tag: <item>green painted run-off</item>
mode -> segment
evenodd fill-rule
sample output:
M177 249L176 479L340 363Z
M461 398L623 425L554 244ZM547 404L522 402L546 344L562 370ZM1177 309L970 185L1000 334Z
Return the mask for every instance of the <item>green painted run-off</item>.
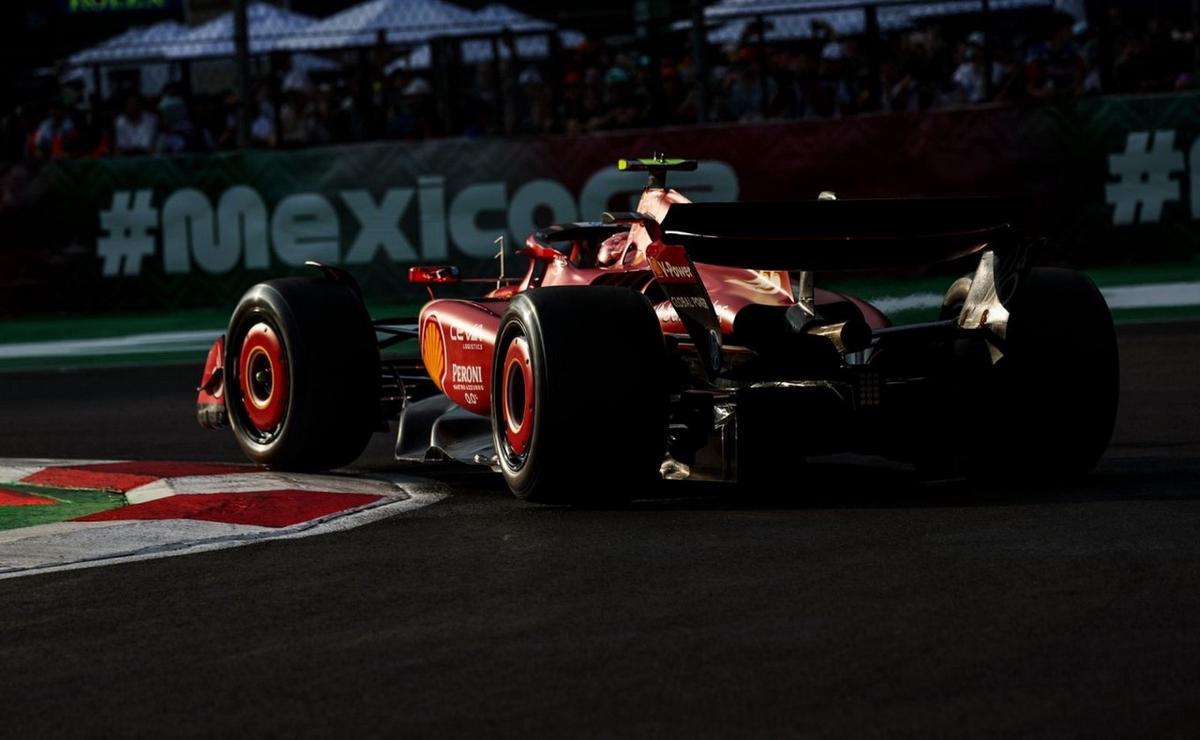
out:
M83 516L124 506L126 501L123 495L97 491L62 490L5 483L4 487L11 490L25 492L52 499L57 502L52 505L20 506L0 506L0 530L7 530L71 520Z

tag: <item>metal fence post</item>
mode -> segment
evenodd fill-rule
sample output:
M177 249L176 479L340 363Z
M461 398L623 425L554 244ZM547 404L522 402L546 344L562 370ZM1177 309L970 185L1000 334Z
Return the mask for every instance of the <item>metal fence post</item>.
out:
M1109 3L1105 0L1087 0L1085 4L1087 24L1096 30L1097 38L1097 59L1101 80L1101 93L1110 93L1114 91L1115 38L1109 13Z
M551 106L553 113L554 127L556 131L562 131L565 125L563 118L563 76L562 71L564 67L562 40L557 29L547 34L548 41L549 57L551 62L548 74L550 80Z
M864 22L868 60L868 78L870 105L873 110L882 110L882 66L881 62L882 46L878 16L878 7L874 5L867 5L864 9Z
M503 81L501 65L503 64L501 52L499 35L494 35L489 38L492 54L492 61L490 70L491 82L494 94L494 102L492 122L496 133L503 132L505 128L506 106L510 104L506 99L506 91Z
M990 4L990 0L982 0L983 47L982 52L982 61L984 72L984 93L986 101L991 101L994 94L993 67L993 49L992 22Z
M250 143L252 112L250 68L249 32L246 0L233 0L235 48L239 100L237 116L238 132L238 148L248 147Z
M1192 0L1191 9L1192 32L1193 34L1192 44L1194 60L1194 72L1200 78L1200 0Z
M708 119L708 98L707 37L705 23L704 0L691 0L692 45L694 81L696 88L696 106L698 123L705 123Z
M770 71L768 61L766 57L765 26L765 17L761 14L754 17L757 25L757 42L756 47L759 70L759 82L761 101L761 115L764 120L768 117L769 103L769 77Z

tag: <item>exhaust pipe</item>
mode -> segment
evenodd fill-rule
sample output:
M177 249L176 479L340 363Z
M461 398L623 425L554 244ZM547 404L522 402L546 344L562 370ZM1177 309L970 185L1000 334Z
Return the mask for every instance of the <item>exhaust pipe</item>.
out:
M832 343L839 353L855 352L865 349L870 346L872 335L869 325L861 318L852 318L844 321L836 322L813 321L802 327L801 334L823 337Z

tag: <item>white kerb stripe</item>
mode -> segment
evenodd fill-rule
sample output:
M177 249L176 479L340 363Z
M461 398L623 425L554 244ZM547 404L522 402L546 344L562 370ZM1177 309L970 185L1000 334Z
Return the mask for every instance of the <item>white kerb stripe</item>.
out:
M27 458L0 458L0 483L15 483L30 475L37 473L47 468L83 465L105 464L123 461L103 460L70 460Z
M137 487L126 492L125 497L130 504L144 503L178 494L243 493L290 489L306 491L337 493L355 493L391 496L401 493L393 484L383 481L347 476L303 474L293 474L271 471L251 471L244 473L188 476L162 479Z

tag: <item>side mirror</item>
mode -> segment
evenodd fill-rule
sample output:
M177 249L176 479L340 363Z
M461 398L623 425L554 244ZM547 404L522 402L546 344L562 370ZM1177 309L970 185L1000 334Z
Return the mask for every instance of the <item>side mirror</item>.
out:
M409 269L408 278L409 283L428 285L439 284L455 284L460 282L460 272L457 266L414 266Z
M522 248L517 250L517 254L529 257L536 260L547 261L551 261L564 255L552 247L538 242L535 236L530 236L526 243Z

